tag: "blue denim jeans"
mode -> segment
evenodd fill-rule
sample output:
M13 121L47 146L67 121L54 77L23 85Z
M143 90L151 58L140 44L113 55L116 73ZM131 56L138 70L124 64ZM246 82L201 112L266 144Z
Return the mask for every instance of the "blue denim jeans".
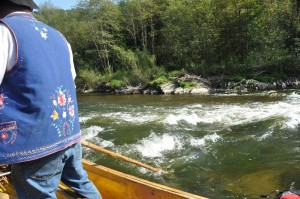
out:
M93 199L101 199L101 196L99 192L92 182L87 177L87 173L83 168L81 163L82 153L81 143L79 142L66 149L37 160L15 164L12 165L12 176L19 199L56 199L56 189L58 188L60 181L74 190L81 196L84 198Z

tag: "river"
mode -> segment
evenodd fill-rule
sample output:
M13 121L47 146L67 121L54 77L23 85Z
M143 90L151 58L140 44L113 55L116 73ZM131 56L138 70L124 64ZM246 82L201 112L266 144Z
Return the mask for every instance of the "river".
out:
M93 162L146 179L186 191L195 194L214 199L224 198L245 199L260 198L260 195L277 189L281 190L293 188L300 190L300 95L293 91L288 91L272 97L263 92L250 94L236 95L228 95L224 94L203 96L193 95L117 95L79 94L78 99L80 118L83 138L93 143L110 150L132 158L155 167L159 167L169 172L168 174L158 174L128 163L107 156L88 149L84 149L84 157Z

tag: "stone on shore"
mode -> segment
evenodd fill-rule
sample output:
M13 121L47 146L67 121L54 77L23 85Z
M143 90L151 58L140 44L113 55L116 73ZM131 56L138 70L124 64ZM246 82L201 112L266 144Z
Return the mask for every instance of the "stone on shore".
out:
M184 88L179 85L179 84L168 82L168 83L161 85L160 88L161 89L163 94L194 94L205 95L209 94L210 90L209 87L202 83L195 82L196 85L190 88Z
M160 86L161 89L164 94L174 94L175 90L177 87L174 83L170 82L166 83Z

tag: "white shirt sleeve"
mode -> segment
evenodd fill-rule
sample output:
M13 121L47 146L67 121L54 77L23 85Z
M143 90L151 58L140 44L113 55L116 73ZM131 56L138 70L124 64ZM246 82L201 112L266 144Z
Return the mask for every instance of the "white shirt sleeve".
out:
M4 76L6 72L12 69L16 62L16 54L17 50L16 43L14 37L12 33L5 25L0 23L0 84L2 83L3 79Z
M73 79L74 81L76 77L76 72L73 59L73 55L71 47L71 45L67 42L69 52L70 56L71 71Z

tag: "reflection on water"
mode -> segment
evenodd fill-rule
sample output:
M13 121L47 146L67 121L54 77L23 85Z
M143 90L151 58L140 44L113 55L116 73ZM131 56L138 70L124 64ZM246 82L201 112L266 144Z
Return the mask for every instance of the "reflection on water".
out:
M86 158L97 163L131 174L210 198L259 198L259 195L278 189L289 189L292 184L296 188L300 189L300 152L300 136L299 132L300 116L300 97L297 93L291 92L274 97L270 97L263 93L248 95L220 95L202 96L168 95L132 95L128 96L116 95L98 95L94 94L78 96L81 127L83 137L89 141L108 149L136 159L150 165L168 170L170 174L157 174L86 149L84 153Z

